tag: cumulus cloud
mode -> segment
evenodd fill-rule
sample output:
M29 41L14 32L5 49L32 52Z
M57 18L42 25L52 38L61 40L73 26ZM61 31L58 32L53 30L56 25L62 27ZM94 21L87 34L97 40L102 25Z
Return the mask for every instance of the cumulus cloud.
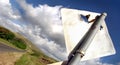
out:
M0 10L1 8L0 13L0 25L5 27L8 28L13 31L13 30L16 31L16 29L15 28L20 26L15 24L10 20L15 20L20 18L19 13L16 13L12 11L12 8L10 2L9 4L9 0L0 0Z
M18 1L18 2L21 6L25 12L25 13L26 14L21 16L25 18L23 18L26 23L32 25L32 26L36 26L36 25L40 28L41 28L42 31L41 32L43 37L46 37L50 39L56 41L54 42L59 42L59 43L63 48L64 46L64 40L62 31L61 27L62 29L61 22L61 21L59 17L59 10L61 6L59 6L51 7L47 5L42 5L44 6L40 5L39 6L35 8L31 5L27 4L25 1L19 0ZM57 29L60 31L56 33L55 30L58 30L54 28L56 27L60 29Z
M12 8L10 2L9 4L9 0L1 0L0 3L1 3L0 6L1 10L0 11L0 17L2 18L6 18L7 17L9 19L16 19L20 17L20 16L12 11Z
M22 22L27 24L27 27L25 24L25 26L28 31L29 32L25 32L24 31L25 28L21 29L23 30L22 32L24 32L23 34L29 38L31 40L33 40L31 41L37 45L35 46L39 46L40 49L44 50L45 53L51 56L56 57L59 59L63 59L62 60L66 58L64 58L65 56L65 48L64 39L62 31L61 21L59 17L60 17L59 14L59 10L61 6L49 7L51 6L45 5L39 5L38 7L34 8L32 5L28 4L23 0L17 0L17 2L21 5L19 6L23 9L24 13L22 16L23 18L21 19L25 22ZM59 32L55 32L55 30L59 30ZM53 28L56 27L60 29ZM30 34L28 35L27 33L28 33ZM57 52L58 54L55 53Z
M0 0L0 9L1 7L0 14L0 25L5 27L13 31L18 32L20 33L33 42L33 44L34 44L41 50L46 54L49 56L59 60L65 60L66 58L66 51L63 33L62 26L60 18L60 13L59 13L61 6L49 7L51 6L45 5L40 5L36 7L34 7L30 4L26 3L26 1L24 0L17 0L17 2L20 7L24 13L24 14L20 12L17 8L15 9L12 8L13 2L12 4L8 1L10 0ZM81 65L113 65L111 64L101 63L99 58L94 60L86 61L81 63Z

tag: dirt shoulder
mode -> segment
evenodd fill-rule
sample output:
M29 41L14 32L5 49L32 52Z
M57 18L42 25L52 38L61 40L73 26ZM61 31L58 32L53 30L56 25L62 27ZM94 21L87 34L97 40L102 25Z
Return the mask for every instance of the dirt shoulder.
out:
M14 65L14 64L16 61L17 60L23 55L23 53L17 52L0 52L0 65Z

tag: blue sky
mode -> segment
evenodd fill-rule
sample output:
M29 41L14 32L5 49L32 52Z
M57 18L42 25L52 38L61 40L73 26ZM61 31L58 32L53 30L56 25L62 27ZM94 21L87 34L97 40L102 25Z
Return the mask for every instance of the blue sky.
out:
M106 21L109 31L111 37L115 46L116 52L116 54L111 56L101 58L101 60L95 60L93 65L111 65L111 64L115 65L120 64L120 50L119 52L120 46L120 37L119 32L120 34L119 25L120 25L119 18L120 12L119 14L120 9L118 5L119 5L120 1L116 0L107 1L93 0L78 0L56 0L17 0L17 3L16 0L10 0L10 3L9 0L1 0L0 3L0 7L2 8L0 11L0 25L5 26L5 27L18 32L22 34L27 38L37 45L44 53L49 54L49 52L53 52L49 56L58 58L58 56L63 57L65 55L64 42L63 33L62 35L61 31L57 32L57 34L53 31L52 32L49 30L53 30L54 27L51 26L58 26L57 28L61 29L60 21L58 15L57 15L59 11L60 6L67 8L77 9L81 10L85 10L95 12L101 13L103 12L107 12L108 16L107 15ZM88 64L84 64L86 65L90 65L89 61ZM98 62L100 63L98 64L94 64ZM54 6L58 6L59 7L54 7ZM58 53L56 56L56 52ZM43 5L46 4L48 5ZM55 23L57 24L52 24ZM106 63L108 64L103 64ZM92 62L91 60L90 62ZM39 5L41 6L38 6ZM56 22L57 21L59 22Z
M120 50L119 52L120 46L120 28L119 30L120 24L119 17L120 13L119 12L120 10L119 5L120 1L118 0L108 0L110 1L106 0L102 0L104 1L98 0L27 0L27 2L34 5L35 6L40 5L38 4L44 5L42 4L46 4L50 6L62 5L64 7L76 9L85 10L96 12L102 13L103 12L107 12L108 16L107 15L106 21L109 31L110 34L112 39L115 46L115 48L117 53L115 55L102 58L102 62L106 62L116 64L114 63L120 62Z

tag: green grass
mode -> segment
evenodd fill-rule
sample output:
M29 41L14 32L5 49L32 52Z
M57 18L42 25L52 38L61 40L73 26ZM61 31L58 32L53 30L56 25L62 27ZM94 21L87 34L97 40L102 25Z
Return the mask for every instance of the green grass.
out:
M16 65L41 65L41 63L39 63L39 59L35 56L32 56L28 54L24 54L15 64Z
M16 40L18 39L12 39L14 40L9 40L9 42L13 44L15 46L21 49L26 49L26 47L27 47L25 43L20 39Z
M4 39L4 42L8 43L9 42L9 44L11 44L14 45L16 47L20 48L20 49L26 49L27 46L26 45L25 42L21 38L17 37L14 33L7 29L6 28L0 26L0 37L1 39ZM8 41L8 42L5 42ZM3 40L2 41L3 41ZM6 41L5 41L6 40Z
M20 50L19 48L15 46L11 43L1 38L0 37L0 41L1 43L14 48Z
M46 56L42 53L36 52L38 51L34 51L31 53L25 53L20 59L15 62L15 65L45 65L50 64L55 62L57 61L53 59Z

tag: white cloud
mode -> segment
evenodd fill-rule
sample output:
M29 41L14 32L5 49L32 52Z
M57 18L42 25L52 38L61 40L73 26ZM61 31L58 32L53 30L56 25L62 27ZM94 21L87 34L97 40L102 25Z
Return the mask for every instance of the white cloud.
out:
M0 0L0 3L3 5L7 5L5 4L9 5L8 4L10 5L9 0Z
M80 65L114 65L112 64L104 63L100 62L100 59L95 59L93 60L85 61L80 63Z
M10 5L9 0L0 0L0 10L1 8L0 13L0 25L5 27L8 28L13 31L14 29L14 31L18 30L14 28L19 27L19 25L13 23L11 20L15 20L19 18L20 17L19 14L15 13L12 9L11 4Z
M64 38L63 36L61 22L60 18L59 9L62 7L60 6L51 7L47 5L39 5L39 6L34 8L33 6L25 2L25 0L17 0L17 1L20 5L24 12L24 14L20 14L20 12L12 9L11 3L9 3L9 0L0 0L0 9L1 7L0 14L0 25L10 29L10 30L14 31L19 32L25 36L34 43L37 47L43 51L48 55L57 59L66 59L66 53L65 49ZM81 65L111 65L113 64L102 63L101 64L100 59L96 59L94 60L86 61L81 63ZM19 24L15 23L17 22L21 23ZM55 29L58 28L59 30ZM119 63L118 65L120 65Z
M10 2L9 4L9 0L0 0L0 4L1 2L0 6L1 10L0 11L0 17L2 18L6 18L7 17L9 19L16 19L20 17L19 15L12 11L12 8Z
M116 65L120 65L120 61L119 63Z

